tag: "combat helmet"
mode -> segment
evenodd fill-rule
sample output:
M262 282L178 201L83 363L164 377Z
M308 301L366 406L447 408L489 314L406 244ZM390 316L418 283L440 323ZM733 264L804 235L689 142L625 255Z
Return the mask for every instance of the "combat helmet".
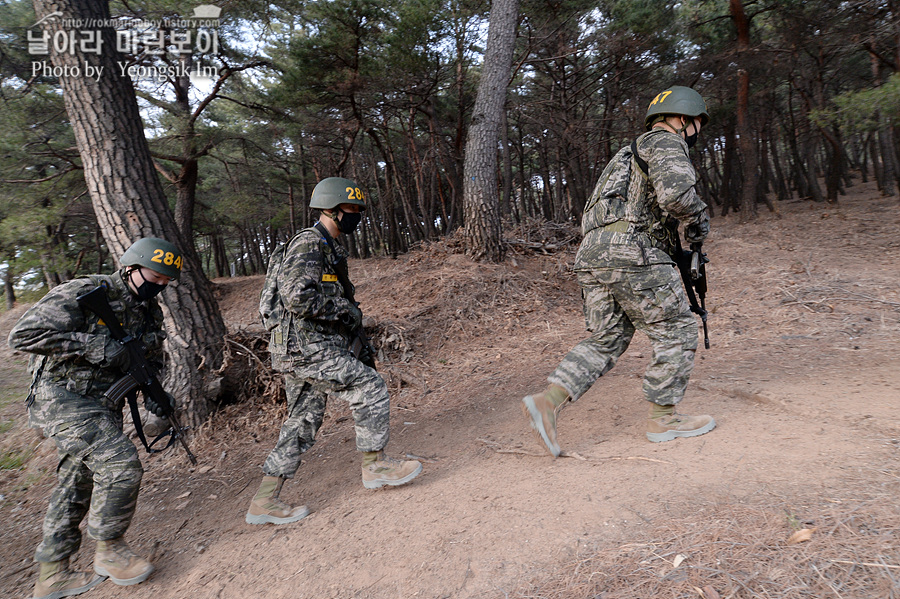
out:
M672 86L658 94L650 104L645 117L645 129L649 130L654 122L657 116L673 114L701 118L701 125L705 126L709 120L709 116L705 102L702 96L692 88L681 86Z
M341 204L353 204L359 206L361 211L366 209L365 196L364 192L351 180L339 177L330 177L324 179L317 184L313 190L310 202L310 208L330 210Z
M138 266L148 268L163 275L175 280L179 279L183 264L183 256L175 245L165 240L153 237L147 237L136 240L123 254L120 260L121 266Z

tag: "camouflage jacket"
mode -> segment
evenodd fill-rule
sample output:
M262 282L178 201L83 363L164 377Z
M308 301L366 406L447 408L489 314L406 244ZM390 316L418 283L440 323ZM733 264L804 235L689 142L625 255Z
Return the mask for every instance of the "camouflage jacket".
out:
M118 343L111 338L108 328L91 312L80 307L75 298L99 285L106 286L108 301L128 334L140 339L145 347L148 360L158 368L162 366L162 345L166 335L163 326L163 315L156 299L141 301L128 289L121 270L113 275L95 275L70 281L54 288L18 320L9 334L8 343L12 349L30 353L29 370L32 375L32 391L38 400L64 400L76 396L92 398L101 403L105 401L101 396L113 383L124 375L122 371L107 364L106 359L111 344ZM111 409L121 409L122 406L104 406Z
M638 154L649 166L646 177L632 158L630 171L612 175L626 177L627 194L603 195L599 183L588 203L582 222L584 238L576 257L575 269L616 268L673 262L674 244L678 221L685 225L698 223L708 218L706 205L699 197L695 188L697 176L688 154L688 146L680 136L658 128L638 137L636 145ZM622 155L630 155L630 148L625 147L615 156L610 166Z
M350 334L340 318L351 310L351 303L344 295L344 290L337 276L338 263L347 259L347 251L332 239L330 243L317 228L309 228L302 231L288 243L280 268L270 268L267 277L277 277L277 286L284 309L281 322L271 333L269 349L272 354L274 368L281 370L286 360L311 360L316 352L325 347L337 345L345 348L349 346Z

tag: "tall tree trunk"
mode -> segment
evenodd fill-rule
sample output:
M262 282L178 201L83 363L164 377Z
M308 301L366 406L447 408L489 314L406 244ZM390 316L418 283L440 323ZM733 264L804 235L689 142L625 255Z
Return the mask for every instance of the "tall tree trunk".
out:
M118 257L139 237L158 236L174 243L183 251L185 264L181 280L161 295L167 328L168 373L166 386L178 399L192 425L202 423L212 410L211 400L218 397L222 379L215 371L222 361L225 326L188 231L183 236L177 227L152 161L131 81L122 76L117 62L124 59L116 52L116 39L112 28L99 29L103 40L102 53L86 53L76 44L70 54L52 51L51 58L54 67L80 69L80 76L60 77L66 107L83 164L85 178L97 219L108 247ZM72 19L95 23L110 23L108 0L33 0L38 21L58 10L62 18L49 18L41 25L52 35Z
M509 131L507 117L507 111L505 109L501 111L501 129L500 148L502 163L502 170L503 174L501 204L501 214L508 217L512 212L512 167L510 151Z
M724 132L725 144L723 160L723 169L722 182L718 197L722 203L722 215L726 216L730 211L735 209L740 200L734 197L735 181L739 179L740 174L736 172L735 166L738 165L735 154L735 147L738 143L735 137L735 128L731 122L724 123Z
M876 114L880 127L877 133L878 144L882 167L881 169L882 179L881 191L883 196L893 196L896 192L896 179L897 169L895 163L893 145L894 147L893 132L886 118L879 114Z
M740 221L745 222L757 218L756 199L757 199L758 159L749 120L749 112L750 78L749 72L743 64L750 46L750 22L746 15L741 0L730 0L730 6L731 14L737 30L737 45L739 65L738 76L737 104L736 109L737 131L744 175L740 203Z
M473 258L497 262L502 260L504 252L499 210L499 186L497 168L497 150L502 113L505 103L516 35L519 0L493 0L487 42L482 72L467 138L465 155L463 195L465 218L465 236L466 253Z
M199 167L196 144L196 134L191 112L189 92L191 85L190 78L184 74L175 78L175 109L178 134L181 147L181 168L174 180L176 190L175 221L184 237L192 240L193 224L197 185L199 180ZM180 57L180 65L185 72L189 72L192 65L191 54L185 54Z

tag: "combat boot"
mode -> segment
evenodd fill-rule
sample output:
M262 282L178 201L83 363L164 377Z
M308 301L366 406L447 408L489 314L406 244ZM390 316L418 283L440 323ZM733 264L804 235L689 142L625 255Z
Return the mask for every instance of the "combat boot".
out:
M38 580L35 586L33 595L34 599L60 599L64 597L79 595L89 590L104 580L104 577L84 572L75 572L69 569L69 560L66 558L60 561L50 562L41 562Z
M133 552L122 537L114 539L97 541L97 549L94 561L94 571L101 576L107 576L116 584L122 586L128 586L140 583L148 578L154 569L150 562Z
M307 516L310 512L306 506L292 507L279 499L280 492L284 482L283 477L264 476L259 489L253 499L244 520L249 524L284 524L297 521Z
M523 398L522 411L528 419L538 439L554 457L558 457L561 451L557 438L557 417L568 397L568 392L560 386L551 384L547 391Z
M379 488L386 485L391 486L398 486L408 483L422 472L422 464L415 460L401 460L389 457L379 451L374 461L368 463L364 460L362 468L362 479L365 488L372 489Z
M652 442L663 442L673 440L680 437L690 437L699 436L709 432L715 428L716 424L713 418L708 415L692 416L674 413L674 406L653 406L651 410L648 426L647 438ZM671 413L658 416L658 411L662 408L671 408Z

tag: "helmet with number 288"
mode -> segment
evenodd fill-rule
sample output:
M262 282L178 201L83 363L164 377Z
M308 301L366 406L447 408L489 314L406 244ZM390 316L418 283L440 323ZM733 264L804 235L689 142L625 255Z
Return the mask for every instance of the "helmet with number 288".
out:
M310 207L315 209L330 210L335 208L341 204L351 204L358 205L362 211L366 209L365 196L364 192L351 180L339 177L330 177L322 180L314 187L310 202Z
M145 267L176 280L180 277L183 264L183 256L175 245L165 240L152 237L137 239L123 254L120 261L122 266L136 266Z

